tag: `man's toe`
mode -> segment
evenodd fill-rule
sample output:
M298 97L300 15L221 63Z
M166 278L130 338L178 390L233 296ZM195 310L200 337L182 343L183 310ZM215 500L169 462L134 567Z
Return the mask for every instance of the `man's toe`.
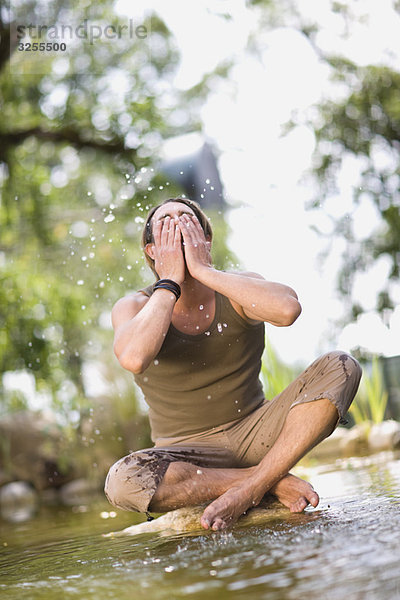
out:
M309 496L308 501L314 508L318 505L319 501L319 497L317 493L313 490L311 494Z
M290 510L291 512L298 513L302 512L307 506L309 504L308 500L304 497L300 497L296 502L291 505Z
M214 520L212 527L213 530L215 531L223 529L227 526L224 520L218 517Z

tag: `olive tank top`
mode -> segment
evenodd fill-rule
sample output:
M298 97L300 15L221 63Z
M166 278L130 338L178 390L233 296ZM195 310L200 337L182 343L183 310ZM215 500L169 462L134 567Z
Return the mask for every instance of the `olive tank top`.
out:
M208 330L202 334L191 335L179 331L171 324L159 353L143 373L134 375L136 383L140 386L149 407L149 416L153 442L160 438L184 436L194 434L246 416L262 403L264 396L259 374L264 346L264 323L250 324L235 311L229 299L215 292L215 316ZM154 284L140 291L151 297Z

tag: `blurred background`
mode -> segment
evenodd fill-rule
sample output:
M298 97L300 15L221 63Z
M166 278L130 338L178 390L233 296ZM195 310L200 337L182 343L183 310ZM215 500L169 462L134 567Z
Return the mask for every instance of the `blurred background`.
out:
M400 324L400 172L399 168L400 126L400 22L398 1L265 0L161 1L146 2L122 0L30 2L21 0L0 9L0 484L17 479L28 481L38 490L55 489L81 476L100 483L112 461L131 450L150 445L145 405L129 373L124 373L113 355L110 311L117 299L153 281L140 250L140 235L147 209L166 198L184 194L202 203L215 229L214 261L218 268L255 270L269 279L289 284L297 291L304 310L299 320L289 329L268 327L269 353L264 363L266 394L275 392L267 366L288 379L327 349L338 348L351 352L367 367L379 358L380 378L375 389L389 396L385 415L399 418ZM33 42L53 43L50 51L33 51Z

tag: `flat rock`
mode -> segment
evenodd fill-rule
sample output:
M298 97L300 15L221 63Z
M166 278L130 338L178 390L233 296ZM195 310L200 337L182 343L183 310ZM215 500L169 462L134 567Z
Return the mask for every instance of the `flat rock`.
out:
M158 533L162 535L169 535L179 532L199 532L206 533L206 531L200 524L200 519L206 505L201 506L191 507L178 509L164 514L158 518L131 526L119 531L104 534L103 537L112 537L131 536L149 533ZM320 511L316 511L312 510L301 513L292 513L278 501L273 501L262 506L250 509L242 516L234 526L237 527L242 527L267 524L271 525L275 522L289 521L294 524L304 523L317 517Z
M22 481L15 481L3 485L0 489L0 514L3 519L12 522L22 522L31 518L36 512L38 505L38 494L29 483Z
M393 420L388 420L372 426L368 438L368 445L370 450L374 452L385 450L390 450L400 448L400 423Z
M79 478L65 484L61 488L59 492L59 496L63 504L70 506L81 504L86 504L92 500L94 494L98 494L99 490L97 483L91 481L83 478Z

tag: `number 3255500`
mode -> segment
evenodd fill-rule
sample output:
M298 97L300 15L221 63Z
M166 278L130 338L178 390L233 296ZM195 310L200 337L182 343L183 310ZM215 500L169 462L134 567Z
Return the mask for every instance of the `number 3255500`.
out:
M41 43L35 42L32 43L28 42L22 42L18 44L18 51L39 52L64 51L66 50L66 43L62 42L63 43L53 42L39 42Z

